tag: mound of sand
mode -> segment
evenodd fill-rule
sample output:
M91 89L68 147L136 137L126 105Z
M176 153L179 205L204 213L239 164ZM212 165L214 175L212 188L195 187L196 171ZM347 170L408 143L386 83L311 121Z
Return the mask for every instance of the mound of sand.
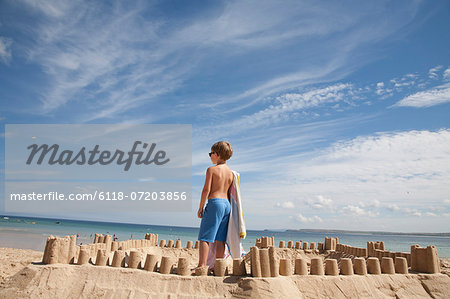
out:
M9 248L0 248L0 288L4 287L6 280L24 268L24 267L33 262L38 262L42 260L43 252L38 251L21 249Z
M137 269L119 268L114 268L107 266L53 264L55 265L41 265L42 252L34 252L29 250L9 249L0 249L2 268L2 273L11 275L0 287L0 298L77 298L81 297L126 298L291 298L355 298L359 297L376 298L412 298L416 297L425 298L448 298L450 291L450 277L444 274L371 275L363 276L298 276L267 278L235 277L231 276L221 277L209 276L205 277L166 275ZM7 270L2 266L6 263L24 262L25 256L34 261L17 272L11 269ZM166 252L175 256L180 255L182 251L173 250Z

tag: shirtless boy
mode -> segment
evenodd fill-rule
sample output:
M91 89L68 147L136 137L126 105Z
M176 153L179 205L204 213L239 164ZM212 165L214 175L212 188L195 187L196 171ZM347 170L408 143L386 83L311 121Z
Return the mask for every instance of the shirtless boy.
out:
M229 189L233 182L233 174L225 162L233 155L233 150L229 142L221 141L214 144L211 148L210 156L212 163L217 165L208 168L206 172L206 178L201 197L200 206L197 213L198 217L202 218L200 228L198 239L200 240L199 249L199 260L198 267L206 266L209 249L209 243L216 243L216 258L224 258L225 244L227 234L229 217L231 209L229 198ZM203 211L203 208L208 198L208 203Z

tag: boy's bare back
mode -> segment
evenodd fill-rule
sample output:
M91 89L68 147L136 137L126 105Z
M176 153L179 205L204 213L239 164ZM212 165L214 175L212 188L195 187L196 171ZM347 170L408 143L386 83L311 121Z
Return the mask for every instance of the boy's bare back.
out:
M232 172L229 167L225 164L220 164L208 168L206 178L211 177L210 191L207 199L214 198L224 198L229 199L228 192L230 187L233 182L234 177Z
M212 163L217 165L208 168L206 172L205 183L202 191L200 203L197 215L199 218L203 218L203 211L205 203L208 199L217 198L229 199L229 191L231 184L232 186L234 176L232 171L227 167L226 161L232 157L233 150L230 144L224 140L216 143L211 147L211 151L209 154Z

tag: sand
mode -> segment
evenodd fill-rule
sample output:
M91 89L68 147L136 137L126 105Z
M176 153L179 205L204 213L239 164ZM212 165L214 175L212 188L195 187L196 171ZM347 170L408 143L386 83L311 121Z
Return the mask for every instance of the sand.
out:
M26 266L33 262L40 262L42 259L43 252L31 250L24 249L6 248L0 248L0 288L4 288L5 283L8 278L14 275L20 271Z
M258 298L450 298L449 260L441 260L442 274L408 274L353 276L304 276L294 275L289 277L261 278L227 276L223 277L206 276L208 277L180 276L173 274L162 274L139 269L117 268L87 264L82 266L61 264L45 265L41 263L43 253L38 251L6 248L0 248L0 298L77 298L81 297L98 298ZM177 257L183 256L191 258L191 266L196 264L197 250L177 249L163 249L154 247L140 249L141 252ZM308 260L313 256L292 250L278 250L278 256L291 258L300 255Z

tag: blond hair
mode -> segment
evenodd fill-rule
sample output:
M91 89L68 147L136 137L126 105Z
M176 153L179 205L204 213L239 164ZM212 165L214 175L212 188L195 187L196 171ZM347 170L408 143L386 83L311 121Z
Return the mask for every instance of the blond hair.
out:
M224 160L226 160L230 159L233 153L233 150L230 143L226 141L218 141L220 142L216 142L211 148L211 151L217 153L218 156Z

